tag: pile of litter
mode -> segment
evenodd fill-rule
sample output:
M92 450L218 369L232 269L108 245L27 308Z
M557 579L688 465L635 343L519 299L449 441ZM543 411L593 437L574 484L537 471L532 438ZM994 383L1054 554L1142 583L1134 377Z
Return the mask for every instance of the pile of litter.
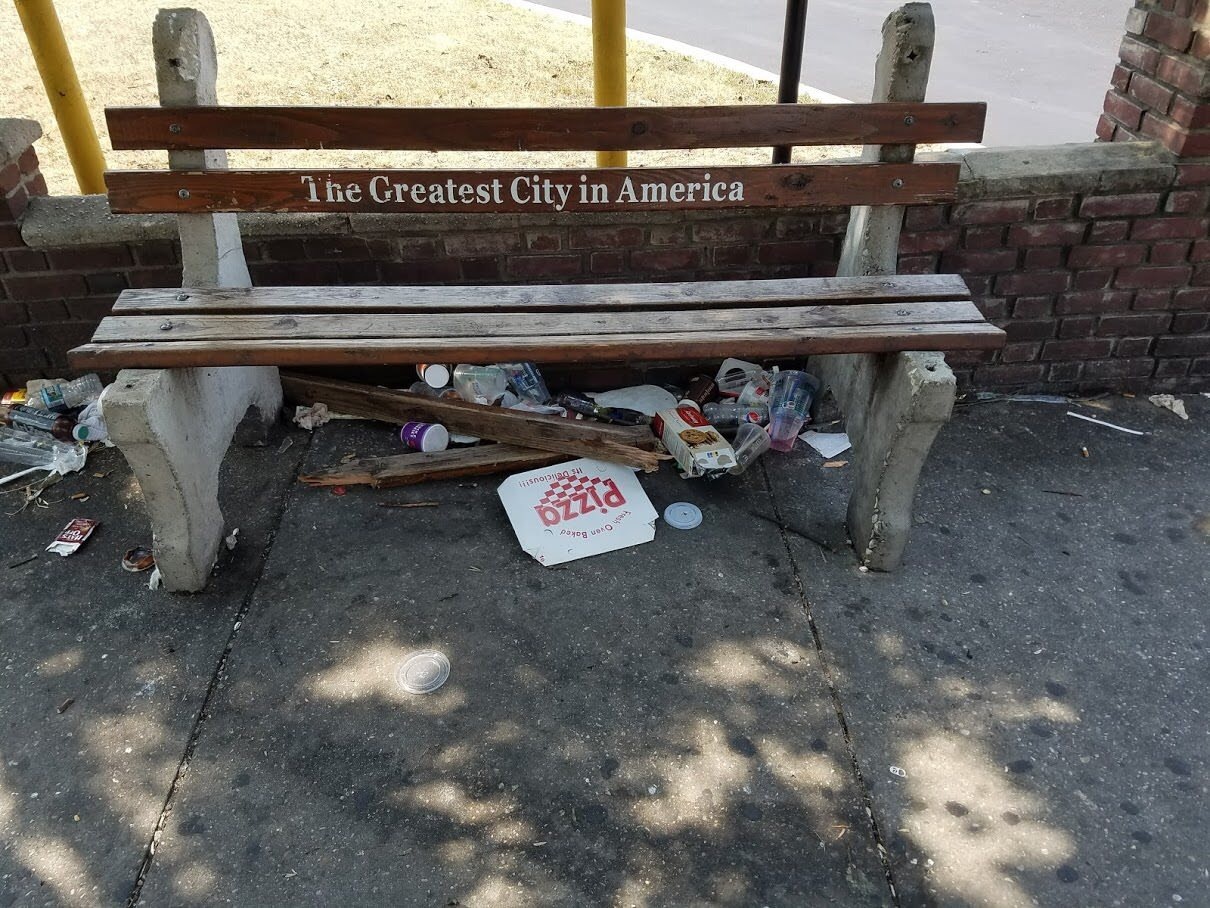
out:
M403 391L284 373L284 390L297 404L295 423L310 430L338 414L397 423L399 443L410 452L386 457L355 459L300 478L310 486L388 488L438 479L511 472L499 492L522 546L543 564L551 565L652 540L657 514L632 471L654 472L664 460L674 460L681 477L715 479L741 474L769 451L790 452L810 417L810 408L820 388L818 380L801 370L768 370L756 363L727 358L714 376L696 375L684 387L641 385L592 394L568 390L553 395L536 364L527 362L474 365L421 364L416 367L418 380ZM829 456L848 447L847 437L812 433L802 437ZM679 510L685 529L695 524Z

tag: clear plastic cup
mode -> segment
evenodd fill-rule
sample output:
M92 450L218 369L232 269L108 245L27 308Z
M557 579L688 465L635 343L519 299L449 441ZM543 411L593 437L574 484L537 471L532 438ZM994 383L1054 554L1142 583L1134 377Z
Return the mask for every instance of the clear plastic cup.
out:
M811 404L820 386L819 381L807 373L796 370L785 370L777 373L770 396L770 439L772 449L782 452L789 452L793 447L798 435L808 418Z
M454 388L462 399L469 402L492 405L501 399L507 390L508 380L505 371L496 365L481 366L477 365L459 364L454 370L452 382Z
M739 426L732 444L737 463L729 472L736 475L741 474L770 448L771 442L768 431L761 426L751 423L744 423Z

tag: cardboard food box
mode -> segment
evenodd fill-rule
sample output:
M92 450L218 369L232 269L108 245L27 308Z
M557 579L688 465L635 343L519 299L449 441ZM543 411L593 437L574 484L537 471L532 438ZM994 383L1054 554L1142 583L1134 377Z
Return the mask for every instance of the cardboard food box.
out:
M651 541L655 534L654 523L658 516L632 470L616 465L588 459L581 459L512 476L499 486L498 493L522 548L546 567Z
M653 422L653 428L686 477L717 476L725 473L737 464L733 448L714 427L709 424L700 412L687 405L675 408L659 411Z

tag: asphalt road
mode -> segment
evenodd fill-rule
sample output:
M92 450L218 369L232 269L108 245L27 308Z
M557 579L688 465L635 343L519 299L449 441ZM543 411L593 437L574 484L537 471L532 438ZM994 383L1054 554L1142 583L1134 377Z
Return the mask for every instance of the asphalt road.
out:
M1092 140L1131 0L1068 0L1062 4L1043 0L933 0L938 33L929 100L987 100L989 112L985 142L990 145L1029 145ZM785 4L780 0L748 0L743 6L727 0L629 0L628 26L690 44L773 71L778 71ZM803 82L854 101L869 99L882 20L895 6L894 0L809 0ZM543 5L587 15L590 0L545 0Z

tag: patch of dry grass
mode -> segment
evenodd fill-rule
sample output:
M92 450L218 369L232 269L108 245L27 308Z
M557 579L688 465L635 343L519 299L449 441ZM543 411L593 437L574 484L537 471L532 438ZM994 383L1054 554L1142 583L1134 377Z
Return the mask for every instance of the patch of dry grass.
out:
M219 57L219 96L222 103L254 105L485 106L586 106L592 103L590 34L588 28L490 0L336 0L327 3L278 0L205 0L202 7L214 30ZM163 167L164 153L110 151L103 116L104 106L156 104L150 30L159 4L153 0L59 0L59 14L111 168ZM775 85L649 45L630 42L630 104L770 103L776 99ZM46 134L37 148L52 193L76 193L75 181L13 5L0 2L0 58L9 61L2 115L39 119ZM561 154L388 152L238 152L231 155L232 166L434 167L515 166L584 166L593 163L591 152ZM767 148L712 151L634 153L633 165L768 163ZM795 158L817 158L815 149L803 149Z

